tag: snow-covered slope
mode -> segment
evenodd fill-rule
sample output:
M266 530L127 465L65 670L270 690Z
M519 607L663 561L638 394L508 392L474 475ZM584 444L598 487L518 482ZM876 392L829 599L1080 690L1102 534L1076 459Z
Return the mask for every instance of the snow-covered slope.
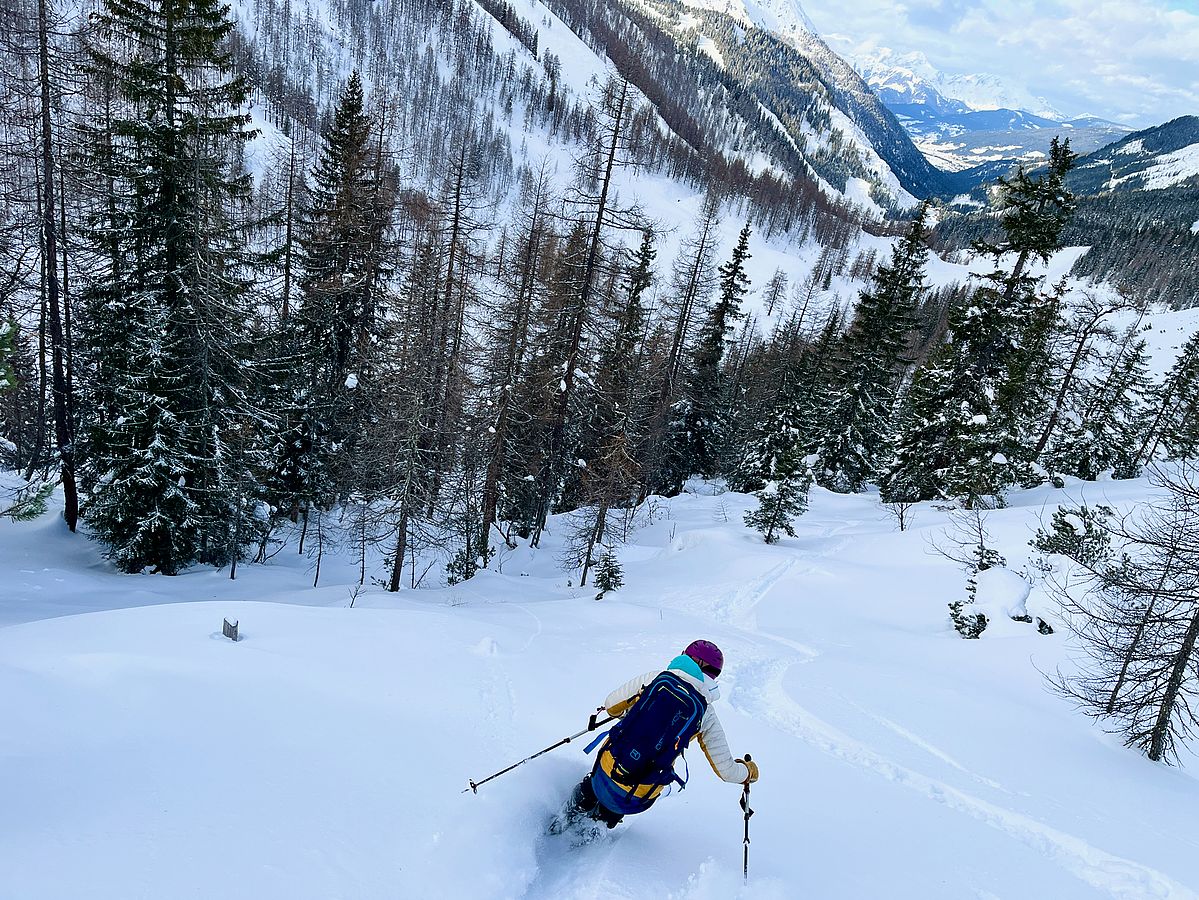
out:
M267 567L243 567L237 581L207 570L172 578L118 576L52 515L30 525L0 524L0 563L9 574L0 613L13 626L0 628L1 787L8 827L0 830L0 895L25 900L155 900L187 896L263 900L414 898L633 898L873 898L959 900L964 897L1193 899L1199 896L1199 861L1191 838L1199 787L1192 770L1155 767L1101 733L1046 687L1041 673L1069 663L1069 640L1012 622L971 643L955 638L945 608L965 590L963 575L929 548L946 526L944 513L923 505L901 534L872 496L841 497L818 491L794 538L770 548L739 523L752 498L701 492L658 503L621 554L629 586L598 603L554 568L559 534L537 556L521 549L467 585L391 596L368 590L351 602L355 564L327 557L319 591L299 557L282 555ZM763 779L754 788L749 886L741 887L741 818L735 787L718 782L693 753L689 787L583 849L543 836L544 824L591 761L573 744L469 794L465 785L580 728L603 694L630 675L659 666L698 635L715 639L728 655L720 711L734 750L760 760ZM1031 530L1058 503L1085 499L1129 508L1152 494L1144 482L1109 482L1019 494L986 522L1013 570L1023 565ZM1052 603L1039 585L1023 601L1032 614L1057 621ZM244 639L233 645L218 634L223 617L239 619ZM997 584L994 602L1021 601Z
M722 13L743 22L786 37L792 37L801 33L817 34L816 29L798 0L681 0L687 6Z
M1161 190L1181 185L1199 178L1199 116L1186 116L1154 128L1138 132L1081 160L1074 177L1076 183L1087 192L1098 193L1133 190Z

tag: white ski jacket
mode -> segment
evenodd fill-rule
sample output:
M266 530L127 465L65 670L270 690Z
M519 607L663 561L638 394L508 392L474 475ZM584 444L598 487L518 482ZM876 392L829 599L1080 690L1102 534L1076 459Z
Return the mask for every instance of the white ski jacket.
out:
M743 784L749 776L749 768L743 763L735 761L729 749L725 733L714 708L714 702L717 695L714 684L706 679L698 679L690 673L676 668L669 668L670 672L685 681L702 694L707 702L706 711L696 738L714 772L725 782ZM609 715L622 717L634 703L642 691L663 671L656 670L633 678L607 696L604 706Z

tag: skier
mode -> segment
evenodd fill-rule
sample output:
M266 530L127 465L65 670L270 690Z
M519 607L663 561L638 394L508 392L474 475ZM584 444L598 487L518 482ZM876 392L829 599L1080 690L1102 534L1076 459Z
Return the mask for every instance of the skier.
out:
M631 680L607 696L603 709L621 721L605 735L601 735L587 749L588 753L603 740L603 746L592 770L574 790L567 812L550 828L557 833L586 816L614 828L624 816L646 811L669 784L686 785L676 772L673 763L695 737L714 771L725 782L747 784L758 781L758 765L751 759L733 759L712 702L718 697L716 680L723 666L723 655L716 645L706 640L694 641L660 673L650 672Z

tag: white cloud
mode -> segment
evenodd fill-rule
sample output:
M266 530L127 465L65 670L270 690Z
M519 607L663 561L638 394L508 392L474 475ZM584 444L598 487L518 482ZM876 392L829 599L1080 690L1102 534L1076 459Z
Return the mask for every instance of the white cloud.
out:
M889 47L902 53L920 49L934 65L949 74L992 73L1023 87L1069 113L1090 113L1143 125L1156 124L1179 115L1199 114L1199 14L1170 7L1165 0L884 0L803 0L803 5L819 30L839 49Z

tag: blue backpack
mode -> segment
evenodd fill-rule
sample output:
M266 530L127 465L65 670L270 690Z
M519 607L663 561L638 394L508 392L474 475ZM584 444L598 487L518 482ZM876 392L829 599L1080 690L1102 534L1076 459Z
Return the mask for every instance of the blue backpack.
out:
M625 786L684 784L674 770L674 763L700 729L708 703L701 693L671 671L663 671L641 693L638 699L621 720L609 733L603 752L612 755L611 777L614 781Z

